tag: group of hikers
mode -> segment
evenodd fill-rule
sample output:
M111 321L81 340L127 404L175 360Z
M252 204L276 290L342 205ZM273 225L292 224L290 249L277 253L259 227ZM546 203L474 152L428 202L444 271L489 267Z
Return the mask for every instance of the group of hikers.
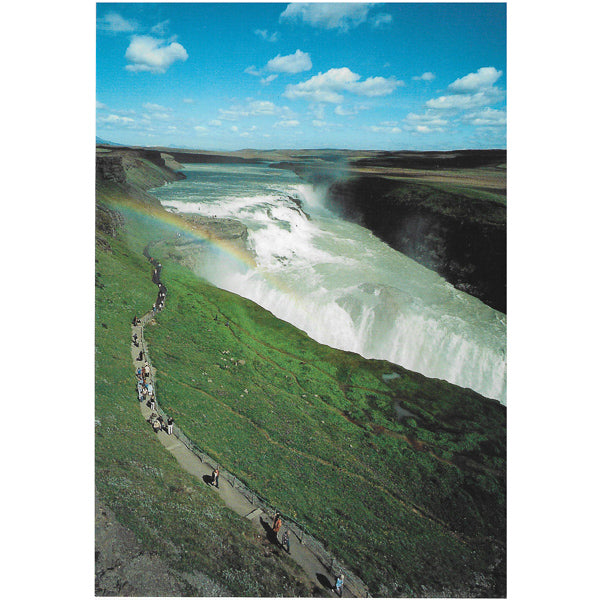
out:
M154 412L156 408L155 390L151 380L151 369L148 361L144 359L144 353L142 348L136 358L137 362L143 362L143 366L138 367L136 371L138 399L140 403L144 402ZM152 281L159 286L158 298L152 307L152 315L163 309L167 289L160 281L161 263L150 257L150 261L155 267L152 274ZM275 542L290 555L290 540L289 529L285 529L280 542L278 536L279 532L282 527L282 520L280 512L276 512L271 527ZM152 412L148 420L153 429L157 433L164 430L168 435L172 435L174 419L170 416L165 420L162 416ZM338 574L335 584L331 589L341 598L343 594L344 574ZM211 484L218 489L220 471L218 466L212 471ZM137 349L140 341L136 332L132 337L132 342ZM135 315L131 325L136 326L141 325L141 320Z
M158 296L156 301L152 307L152 311L153 315L161 311L164 307L164 303L166 296L167 290L163 283L160 281L160 277L162 266L160 262L156 260L149 256L149 260L154 267L155 267L152 273L152 281L157 285L159 289Z

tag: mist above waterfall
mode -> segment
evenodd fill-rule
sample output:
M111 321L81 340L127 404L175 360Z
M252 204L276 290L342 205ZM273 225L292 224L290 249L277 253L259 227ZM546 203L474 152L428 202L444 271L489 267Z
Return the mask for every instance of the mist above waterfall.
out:
M256 258L256 270L241 266L220 252L198 263L198 273L218 286L253 300L280 318L293 324L321 343L358 353L368 358L385 359L428 376L444 379L505 403L506 389L506 316L447 283L441 277L383 243L365 228L340 218L325 205L325 182L303 183L292 172L259 166L191 165L186 170L187 179L158 189L153 192L168 209L242 221L248 229L248 243ZM345 176L341 167L338 176Z

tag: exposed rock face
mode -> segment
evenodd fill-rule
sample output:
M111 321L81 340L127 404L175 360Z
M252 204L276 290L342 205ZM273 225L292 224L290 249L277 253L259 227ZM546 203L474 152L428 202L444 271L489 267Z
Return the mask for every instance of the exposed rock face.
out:
M437 189L432 186L396 181L375 177L363 177L332 184L328 190L327 199L331 206L340 211L344 217L362 224L395 249L438 273L458 288L478 298L499 311L506 312L506 207L491 200L476 199Z
M105 155L101 154L96 156L96 179L108 181L113 181L119 183L126 183L126 178L125 171L123 165L121 156L113 155Z
M183 214L182 218L193 225L200 228L209 233L211 237L232 242L241 249L245 249L248 232L246 226L237 220L224 218L214 218L197 215Z
M114 238L117 234L118 230L123 226L124 220L122 215L117 211L111 209L97 201L96 206L96 228Z
M153 150L137 150L120 148L114 150L97 153L96 158L96 177L97 183L112 182L134 186L142 190L147 190L178 179L185 179L185 175L173 169L181 166L169 155Z

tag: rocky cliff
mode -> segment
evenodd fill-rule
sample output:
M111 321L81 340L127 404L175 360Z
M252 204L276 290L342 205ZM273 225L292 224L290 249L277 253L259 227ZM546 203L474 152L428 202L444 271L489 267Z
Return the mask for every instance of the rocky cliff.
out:
M479 298L488 305L506 313L506 207L498 202L464 195L431 185L393 180L380 177L358 177L330 184L327 194L327 202L344 216L365 226L392 247L438 273L459 289Z

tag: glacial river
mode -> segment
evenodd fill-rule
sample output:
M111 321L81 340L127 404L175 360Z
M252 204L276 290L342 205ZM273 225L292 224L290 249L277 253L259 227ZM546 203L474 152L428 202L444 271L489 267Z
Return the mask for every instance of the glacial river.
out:
M240 220L248 229L248 244L256 256L257 269L245 267L221 254L204 263L199 274L217 286L248 298L304 331L316 341L370 358L384 359L431 377L443 379L506 403L506 316L471 296L456 289L435 273L389 247L365 228L342 219L325 208L318 190L303 182L293 172L260 165L185 165L186 179L151 190L167 210Z

